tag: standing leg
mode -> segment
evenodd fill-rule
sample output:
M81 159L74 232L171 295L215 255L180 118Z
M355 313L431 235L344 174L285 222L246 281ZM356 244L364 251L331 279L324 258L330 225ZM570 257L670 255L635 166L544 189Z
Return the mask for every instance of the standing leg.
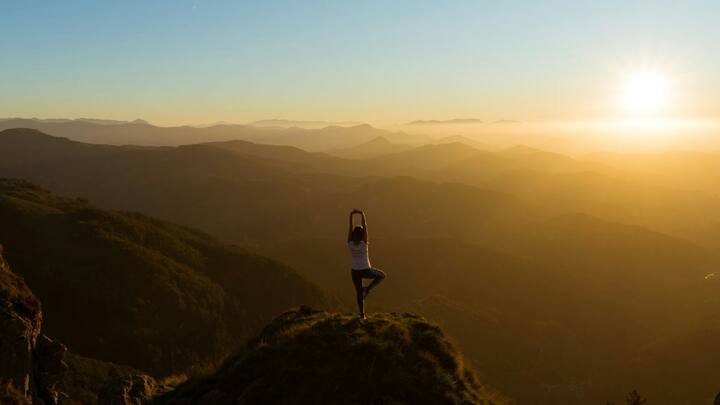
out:
M356 297L359 313L362 318L365 314L364 305L364 290L362 280L362 275L359 271L355 270L351 270L352 274L352 279L355 289L356 293Z
M384 280L386 276L384 272L380 270L372 267L369 271L369 276L367 273L365 276L373 279L366 289L366 295L374 288Z

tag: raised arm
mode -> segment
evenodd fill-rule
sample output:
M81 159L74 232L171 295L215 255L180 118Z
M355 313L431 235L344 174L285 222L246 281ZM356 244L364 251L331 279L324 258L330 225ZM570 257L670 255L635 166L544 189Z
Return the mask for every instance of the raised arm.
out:
M360 211L360 212L362 219L362 226L364 229L364 237L363 239L366 244L368 241L368 231L366 217L364 211Z
M349 225L347 239L348 243L352 240L353 222L353 215L358 211L354 209L354 210L351 211L349 215Z

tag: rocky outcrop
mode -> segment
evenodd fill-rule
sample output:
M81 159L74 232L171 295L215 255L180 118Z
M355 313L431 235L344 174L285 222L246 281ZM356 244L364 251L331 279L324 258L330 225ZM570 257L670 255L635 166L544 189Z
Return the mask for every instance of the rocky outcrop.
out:
M366 320L361 320L356 316L320 311L304 307L279 315L238 355L229 359L221 369L206 379L185 384L173 391L155 398L153 404L213 404L287 404L292 403L325 404L502 404L507 403L502 395L481 385L472 371L465 367L461 356L447 339L441 329L418 316L406 313L374 313Z
M143 374L136 374L120 378L104 387L98 395L98 405L141 405L147 403L159 389L157 382L150 376Z
M62 402L65 396L59 389L63 376L68 371L68 366L64 360L67 350L66 346L54 341L45 335L40 335L35 346L34 355L34 378L37 390L37 394L39 398L43 399L46 404L57 404Z
M40 303L34 296L22 278L12 273L2 256L2 249L0 246L0 332L0 381L3 385L3 392L11 393L27 403L56 404L60 403L64 396L57 389L58 384L68 366L63 361L66 347L41 334L42 314Z
M0 337L0 377L5 383L10 385L25 398L31 399L33 392L33 354L40 331L42 319L39 302L35 299L27 286L21 278L11 273L9 267L0 255L0 329L2 333Z

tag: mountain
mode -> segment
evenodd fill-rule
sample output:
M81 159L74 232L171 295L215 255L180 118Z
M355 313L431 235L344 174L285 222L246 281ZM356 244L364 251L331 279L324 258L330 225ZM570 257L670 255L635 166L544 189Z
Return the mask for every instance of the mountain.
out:
M160 374L181 371L197 364L219 358L231 350L273 316L287 308L304 303L326 306L332 302L322 291L286 266L237 247L225 245L200 232L136 214L100 210L81 200L60 198L23 181L1 180L0 188L0 241L6 248L6 257L16 273L22 275L44 306L44 330L80 355L127 365Z
M173 146L185 144L250 138L262 134L265 129L239 125L222 125L205 128L199 128L187 126L169 127L162 127L151 125L145 122L123 122L112 125L108 125L91 121L73 120L67 121L42 121L27 119L11 119L0 123L0 130L19 128L29 128L83 142L98 144L156 146Z
M354 165L350 162L328 154L323 152L307 152L299 148L293 146L279 145L269 145L237 140L235 141L217 142L201 144L203 146L209 146L229 151L241 158L248 158L253 159L260 158L266 163L272 164L278 167L284 167L296 170L315 172L334 172L351 169Z
M148 124L148 122L141 119L137 119L131 122L130 121L116 120L105 119L89 118L65 119L66 118L47 119L32 118L28 120L34 121L41 124L44 123L70 123L74 122L79 123L89 123L101 125L115 125L131 123L140 124ZM4 121L21 120L25 120L21 118L15 117L13 118L0 118L0 122Z
M493 146L482 142L480 142L465 136L459 135L453 135L451 136L444 137L434 141L434 144L460 143L482 150L492 150L497 148Z
M407 178L366 177L374 160L355 161L314 154L287 147L263 146L239 142L216 145L207 144L167 148L143 148L91 145L48 136L31 130L13 130L0 133L0 175L27 179L60 194L87 198L105 208L137 211L202 229L230 241L256 243L292 238L301 235L327 236L341 234L343 224L333 219L345 216L347 207L362 204L375 211L375 216L383 219L382 226L390 232L413 230L427 234L459 232L477 222L468 220L460 211L447 211L443 207L487 207L488 214L500 211L512 213L517 206L504 195L461 185L439 184ZM423 224L413 221L413 217L424 212L437 212ZM419 166L427 165L420 156L416 161ZM406 201L417 201L410 208ZM301 212L318 214L296 215ZM33 164L27 165L31 155ZM460 148L474 149L458 144ZM98 184L97 178L106 179Z
M426 145L406 151L387 155L372 160L369 170L387 175L412 175L416 177L458 182L484 186L488 183L472 179L490 179L500 177L504 174L530 171L544 175L552 175L559 172L579 173L584 172L610 172L602 164L580 161L567 156L521 145L510 148L489 150L477 148L463 137L452 137L456 141L446 142L448 138L442 139L433 144Z
M718 319L716 297L720 295L712 276L720 265L716 253L706 247L718 241L712 235L685 237L718 221L718 200L706 192L659 185L639 173L524 146L492 151L480 150L459 142L425 146L369 159L351 160L285 146L264 145L243 141L169 147L87 145L25 129L0 133L0 175L27 178L63 195L85 197L104 207L138 211L200 229L286 263L352 308L353 295L347 272L346 221L349 208L362 207L369 215L372 262L387 272L388 278L369 302L370 311L412 311L442 325L487 384L507 393L520 403L577 404L579 394L587 403L602 403L637 388L655 404L676 404L662 399L673 383L672 397L699 404L710 395L712 375L705 379L662 377L636 368L636 364L664 371L662 347L677 351L691 342L709 343L699 334ZM686 367L705 369L707 345L700 352L686 346Z
M295 127L264 134L263 136L258 136L248 139L260 143L276 145L288 145L295 146L308 151L329 151L347 148L381 137L386 138L393 143L419 145L427 142L430 138L424 135L408 134L401 132L391 132L375 128L367 124L351 126L330 126L320 129L308 129Z
M709 176L708 173L716 173L720 171L720 154L695 151L676 151L670 152L651 154L598 153L585 156L586 159L608 165L622 170L635 172L644 174L657 184L682 189L703 191L715 194L720 187L720 181L717 176Z
M498 151L479 150L459 143L428 145L367 160L362 172L382 176L408 176L433 181L456 182L512 195L518 200L534 206L538 211L550 216L566 213L581 212L616 222L634 224L689 239L710 248L718 247L720 232L720 196L705 189L690 190L671 183L661 183L640 173L614 167L600 162L583 160L522 145ZM692 183L713 181L708 179L688 180ZM712 177L695 171L697 176Z
M310 151L322 151L334 149L348 148L381 136L385 137L394 142L419 145L428 141L428 137L421 135L412 135L399 132L391 132L375 128L365 124L350 126L341 126L335 125L309 129L297 127L261 127L249 125L217 125L206 127L178 126L174 127L162 127L149 124L145 121L121 122L110 125L89 120L42 120L17 118L0 121L0 131L8 129L28 128L82 142L96 144L151 146L168 146L237 140L242 140L268 144L295 146Z
M457 118L459 119L439 120L420 120L412 121L406 125L448 125L463 124L461 125L470 124L481 124L483 121L479 119L471 118Z
M393 153L410 149L414 146L393 143L383 136L378 136L378 137L364 143L348 148L329 151L330 154L340 157L351 159L365 159Z
M229 359L217 373L205 379L183 386L155 400L160 404L224 404L247 403L282 404L294 403L353 404L387 403L410 404L503 404L507 401L500 395L480 385L473 372L466 368L460 355L438 327L415 315L409 314L374 314L364 323L356 317L319 311L304 307L283 314L274 320L255 338L244 352Z
M427 172L452 163L472 157L482 152L468 145L458 142L435 145L426 145L406 151L378 157L368 161L368 166L377 173L382 172L393 175L409 175L418 176L418 173Z
M310 129L318 129L330 126L354 126L361 125L361 123L348 121L346 122L311 121L278 119L268 119L264 120L259 120L251 123L248 125L259 127L281 127L285 128L296 127Z

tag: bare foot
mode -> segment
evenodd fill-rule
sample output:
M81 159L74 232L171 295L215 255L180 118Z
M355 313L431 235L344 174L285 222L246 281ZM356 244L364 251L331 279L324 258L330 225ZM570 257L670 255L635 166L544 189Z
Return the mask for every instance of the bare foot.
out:
M367 297L369 293L369 288L367 287L363 287L363 299L367 298Z
M359 315L359 319L365 321L363 320L367 320L367 317L364 313Z

